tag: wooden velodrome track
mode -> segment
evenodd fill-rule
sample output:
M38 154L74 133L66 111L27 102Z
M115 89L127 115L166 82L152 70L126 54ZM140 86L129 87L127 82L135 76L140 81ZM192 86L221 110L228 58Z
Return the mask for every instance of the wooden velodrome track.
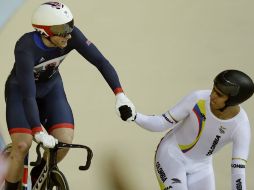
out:
M110 61L117 70L123 87L127 95L134 103L138 111L148 114L160 114L172 106L181 98L192 90L211 88L214 76L219 72L225 69L237 69L242 70L254 78L254 15L253 11L254 1L246 0L239 1L217 0L212 1L196 0L191 1L163 0L158 1L146 0L137 0L121 1L109 0L105 1L99 0L63 0L73 12L76 24ZM82 163L83 153L73 150L60 165L69 180L71 189L75 190L84 189L97 190L101 189L108 190L152 190L159 189L153 168L153 162L154 152L159 141L165 133L150 133L139 128L133 123L122 122L115 114L115 97L97 70L86 61L76 52L72 52L63 63L60 68L64 82L67 95L75 116L76 129L74 143L88 144L94 151L94 157L91 169L87 172L77 171L78 165ZM42 1L27 0L0 32L0 62L1 66L0 89L0 110L1 130L8 142L9 140L5 122L4 83L13 65L14 60L13 51L16 40L24 33L32 30L30 19L33 11ZM214 164L218 190L231 189L230 174L231 145L225 148L215 156ZM253 173L254 163L254 140L252 142L247 171L247 177L248 189L254 189ZM254 126L254 97L243 105L249 115L250 123ZM33 152L30 157L34 157Z

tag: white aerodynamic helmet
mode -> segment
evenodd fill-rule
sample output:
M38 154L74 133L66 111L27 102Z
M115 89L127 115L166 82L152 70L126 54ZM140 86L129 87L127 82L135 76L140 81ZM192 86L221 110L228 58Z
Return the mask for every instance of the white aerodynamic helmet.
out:
M35 29L35 30L39 32L45 36L48 37L56 35L59 36L64 36L72 32L72 31L74 27L74 21L73 16L70 10L67 6L62 3L58 2L48 2L41 4L35 11L32 17L32 25Z

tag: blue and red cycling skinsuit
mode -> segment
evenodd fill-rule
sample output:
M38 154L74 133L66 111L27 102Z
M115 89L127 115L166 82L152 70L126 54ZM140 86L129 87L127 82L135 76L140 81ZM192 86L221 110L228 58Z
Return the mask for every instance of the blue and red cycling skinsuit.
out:
M41 124L50 132L57 128L74 128L74 121L72 111L68 102L64 91L63 84L58 68L61 63L70 51L75 50L98 69L114 93L122 92L122 90L117 73L113 67L109 62L100 52L84 35L77 27L75 27L71 34L72 38L68 40L68 45L62 49L56 47L52 48L46 47L42 41L41 36L38 32L32 32L24 34L16 43L15 52L15 61L14 66L6 82L5 90L6 108L6 116L8 128L10 134L17 133L22 133L33 134L42 130Z

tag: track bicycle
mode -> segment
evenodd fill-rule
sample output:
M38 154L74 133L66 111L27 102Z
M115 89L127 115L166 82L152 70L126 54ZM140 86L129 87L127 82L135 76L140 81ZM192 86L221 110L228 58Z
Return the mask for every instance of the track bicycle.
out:
M78 144L70 144L59 142L58 143L54 148L44 148L40 142L36 147L37 159L35 162L30 162L30 166L35 166L40 164L42 158L40 150L40 148L43 148L47 153L46 164L42 172L36 182L32 190L69 190L69 186L66 178L63 173L64 172L61 172L57 165L57 151L61 149L68 148L74 148L85 149L87 152L86 160L86 164L84 165L79 166L79 170L88 170L90 166L93 155L93 153L91 149L87 146L82 145Z

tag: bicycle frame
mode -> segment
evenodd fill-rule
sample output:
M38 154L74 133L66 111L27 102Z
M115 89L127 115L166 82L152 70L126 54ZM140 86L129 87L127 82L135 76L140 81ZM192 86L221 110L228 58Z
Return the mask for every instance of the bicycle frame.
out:
M93 154L92 150L88 147L83 145L77 144L69 144L60 142L53 148L44 148L40 142L36 147L37 159L35 162L31 162L30 164L31 166L35 166L40 164L42 158L40 150L41 147L47 151L48 152L47 156L46 165L43 170L36 183L33 188L33 190L40 190L45 183L46 183L46 186L50 186L49 189L53 187L51 176L52 171L58 171L63 175L61 171L58 169L57 164L57 152L59 149L68 148L75 148L86 149L87 152L86 163L87 164L79 166L79 170L85 170L89 169L93 155Z

